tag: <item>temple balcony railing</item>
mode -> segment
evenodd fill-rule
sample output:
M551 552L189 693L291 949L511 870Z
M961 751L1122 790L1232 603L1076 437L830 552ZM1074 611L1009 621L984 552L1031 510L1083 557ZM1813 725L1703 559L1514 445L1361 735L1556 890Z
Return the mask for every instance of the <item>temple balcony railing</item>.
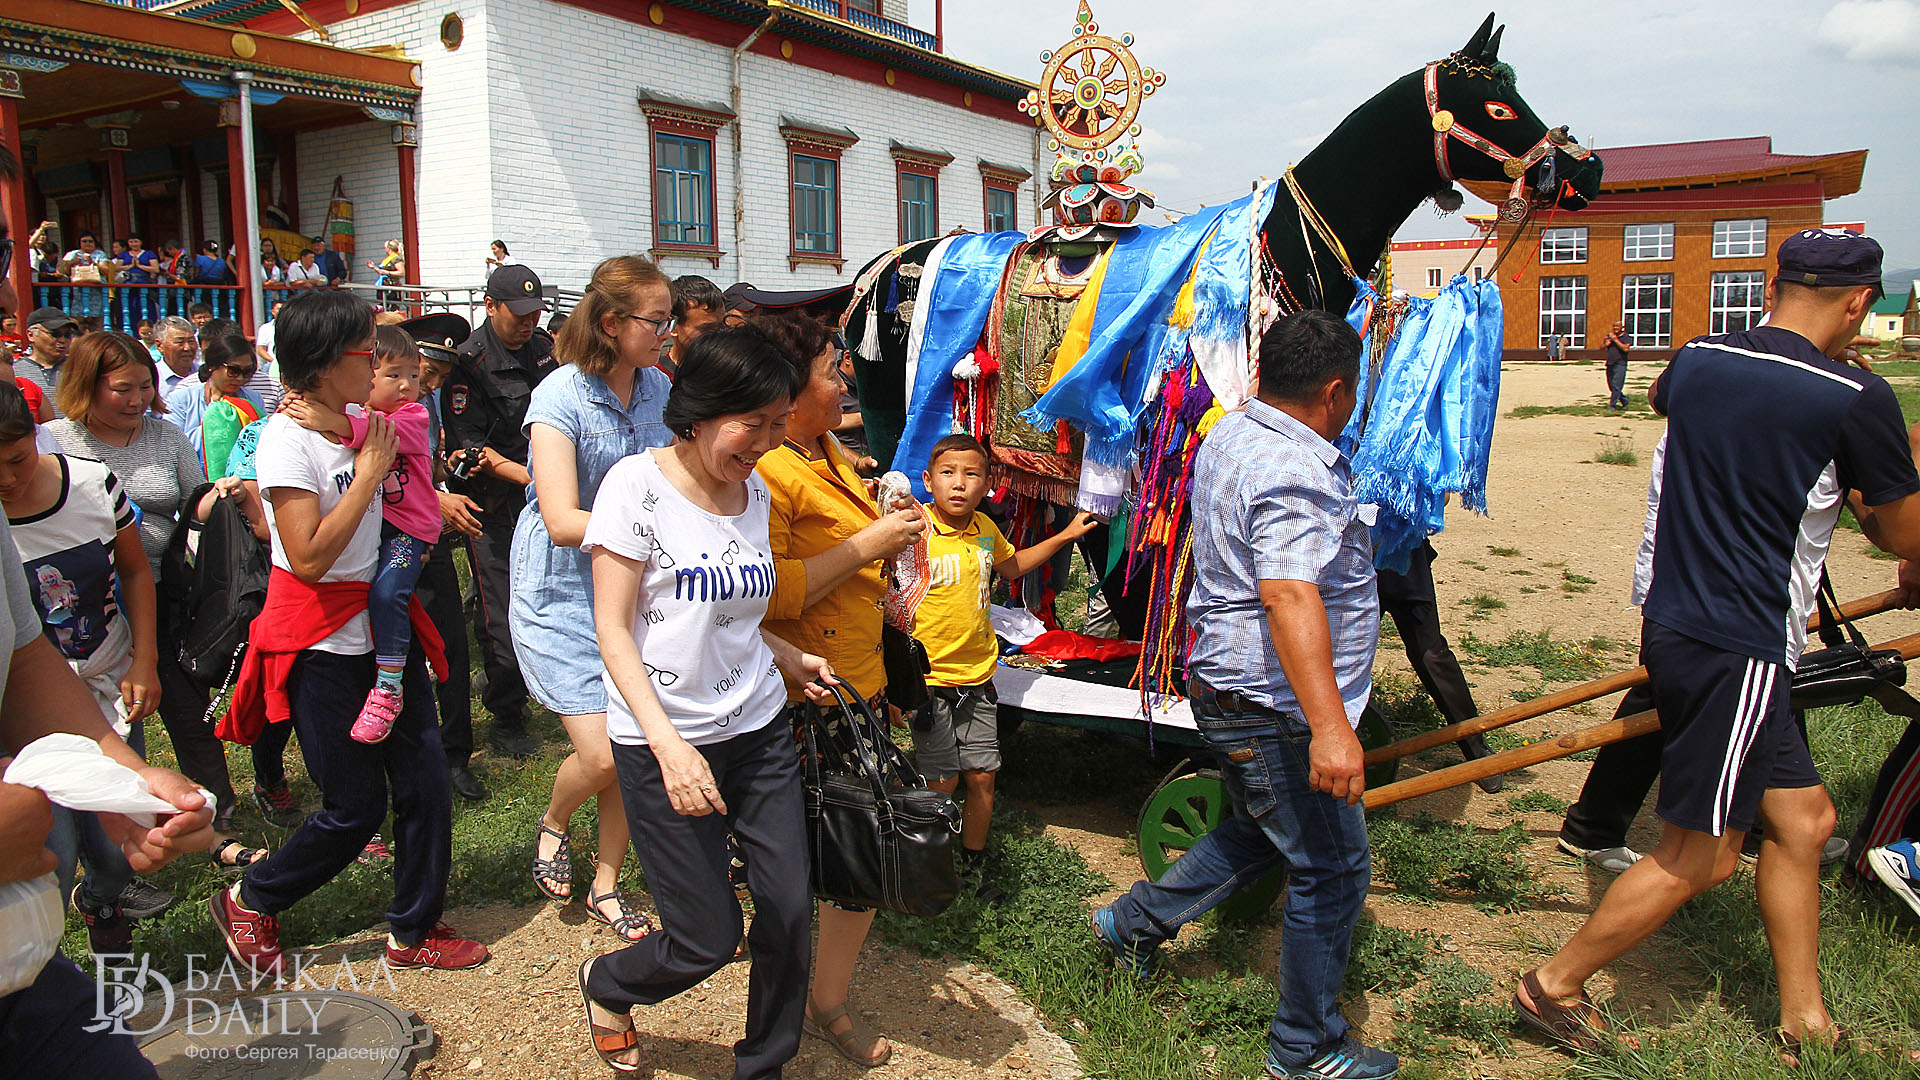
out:
M843 0L785 0L789 5L841 20L867 31L886 36L924 50L938 52L938 43L934 34L887 18L858 9Z

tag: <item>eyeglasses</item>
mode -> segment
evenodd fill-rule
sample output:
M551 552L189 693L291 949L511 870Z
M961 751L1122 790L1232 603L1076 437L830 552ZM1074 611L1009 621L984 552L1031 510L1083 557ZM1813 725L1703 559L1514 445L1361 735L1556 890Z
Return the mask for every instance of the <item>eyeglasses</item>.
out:
M372 357L376 354L374 349L371 348L362 350L344 350L342 355L349 356L359 356Z
M242 366L231 364L223 365L227 371L233 375L240 378L250 378L257 372L257 365L250 365Z
M666 337L676 328L677 320L672 316L662 319L653 319L635 314L628 314L625 318L644 323L649 325L654 335L658 337Z

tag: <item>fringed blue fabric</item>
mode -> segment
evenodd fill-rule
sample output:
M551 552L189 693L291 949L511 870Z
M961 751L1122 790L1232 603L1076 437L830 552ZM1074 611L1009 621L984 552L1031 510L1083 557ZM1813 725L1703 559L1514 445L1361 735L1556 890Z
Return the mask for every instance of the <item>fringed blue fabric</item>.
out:
M1023 236L1018 231L957 236L947 248L934 281L922 281L917 303L930 305L913 385L909 387L907 417L891 467L911 477L916 496L924 502L929 497L920 480L933 445L951 431L952 419L953 368L962 359L971 354L982 333L1010 253Z
M1097 303L1090 344L1081 359L1021 416L1025 421L1043 429L1064 418L1086 433L1086 458L1106 467L1124 467L1131 452L1148 388L1155 384L1171 329L1166 321L1181 287L1185 284L1200 246L1229 210L1253 200L1252 194L1239 202L1201 210L1166 228L1130 230L1115 243ZM1245 301L1241 301L1243 331Z
M1385 354L1377 386L1367 386L1366 364L1362 364L1362 401L1372 398L1362 433L1359 408L1338 441L1352 458L1354 497L1380 507L1373 531L1377 567L1406 571L1411 553L1424 539L1444 527L1445 495L1456 492L1465 507L1486 513L1485 486L1498 393L1503 315L1495 283L1456 276L1434 299L1412 297ZM1356 282L1358 293L1347 319L1358 327L1379 298L1365 282Z

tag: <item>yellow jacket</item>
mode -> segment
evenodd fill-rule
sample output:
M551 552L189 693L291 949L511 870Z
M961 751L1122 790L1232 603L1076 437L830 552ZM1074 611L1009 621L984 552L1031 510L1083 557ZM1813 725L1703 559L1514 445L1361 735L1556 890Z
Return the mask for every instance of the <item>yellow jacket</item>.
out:
M868 564L812 606L801 609L808 586L804 560L833 549L879 518L879 510L853 468L853 458L829 435L830 457L815 461L790 442L762 456L756 469L771 491L770 538L777 580L763 626L801 649L826 657L840 678L863 698L870 698L886 687L881 650L882 604L887 590L881 562ZM789 700L801 700L796 684L788 680Z

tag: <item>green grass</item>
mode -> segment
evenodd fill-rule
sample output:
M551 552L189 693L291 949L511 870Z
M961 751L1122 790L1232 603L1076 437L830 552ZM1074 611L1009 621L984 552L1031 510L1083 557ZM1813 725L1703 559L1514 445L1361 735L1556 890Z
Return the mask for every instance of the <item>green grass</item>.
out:
M1488 546L1487 550L1490 555L1502 557L1517 557L1521 555L1521 550L1515 547L1497 546Z
M1614 646L1609 639L1597 636L1582 642L1559 641L1553 638L1550 630L1514 630L1498 643L1485 641L1468 632L1462 639L1462 648L1473 661L1491 667L1532 666L1545 681L1574 681L1592 677L1604 669L1606 655Z
M1594 456L1594 463L1624 466L1633 466L1639 464L1639 459L1630 436L1607 435L1602 437L1602 447Z
M1660 416L1651 409L1644 394L1629 394L1629 407L1623 410L1614 410L1607 407L1604 395L1579 403L1551 405L1527 405L1515 406L1507 412L1506 418L1521 420L1553 415L1584 417L1616 417L1634 419L1659 420Z
M1540 789L1532 789L1509 798L1506 803L1506 809L1511 813L1544 812L1556 814L1566 814L1570 804L1565 800Z
M1523 849L1532 837L1518 823L1492 832L1422 813L1407 821L1383 812L1370 817L1369 830L1374 852L1374 882L1393 886L1401 898L1420 900L1464 900L1486 909L1510 910L1559 897L1559 887L1538 881Z
M1506 608L1507 604L1503 599L1489 592L1482 591L1460 600L1462 604L1482 613Z
M1563 571L1561 587L1563 592L1570 594L1590 592L1593 586L1598 583L1596 579L1567 570Z

